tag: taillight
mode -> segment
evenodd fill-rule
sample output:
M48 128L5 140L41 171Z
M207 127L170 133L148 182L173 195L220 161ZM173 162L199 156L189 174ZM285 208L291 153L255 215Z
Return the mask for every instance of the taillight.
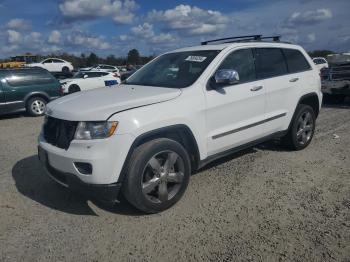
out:
M64 94L64 90L62 86L60 86L59 89L59 93L62 97Z

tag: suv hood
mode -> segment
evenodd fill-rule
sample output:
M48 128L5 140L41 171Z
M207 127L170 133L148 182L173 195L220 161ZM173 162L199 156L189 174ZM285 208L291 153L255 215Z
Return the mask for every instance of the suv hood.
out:
M120 85L117 87L109 87L99 88L87 91L78 92L55 100L51 102L47 105L47 110L46 114L56 118L73 121L97 121L106 120L113 114L122 111L134 108L167 101L178 97L181 93L181 89L173 88L167 88L148 86Z

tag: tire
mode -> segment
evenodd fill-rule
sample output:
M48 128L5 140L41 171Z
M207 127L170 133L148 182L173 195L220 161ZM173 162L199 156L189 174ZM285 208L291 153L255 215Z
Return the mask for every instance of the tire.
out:
M81 90L79 86L75 84L73 84L69 86L68 91L69 94L77 92L80 92Z
M65 73L69 73L70 71L70 69L66 66L65 66L62 68L62 72Z
M156 213L168 209L181 199L188 185L191 172L191 167L189 155L182 145L175 141L165 138L159 138L145 143L136 148L132 154L127 169L127 175L123 184L123 193L126 199L136 208L147 213Z
M288 147L293 150L301 150L307 147L310 143L313 137L315 129L315 123L316 119L314 110L311 106L303 104L299 104L297 108L292 120L289 130L285 137L282 138L282 143Z
M27 113L32 116L41 116L45 114L47 101L44 98L40 97L32 97L27 101L26 106Z

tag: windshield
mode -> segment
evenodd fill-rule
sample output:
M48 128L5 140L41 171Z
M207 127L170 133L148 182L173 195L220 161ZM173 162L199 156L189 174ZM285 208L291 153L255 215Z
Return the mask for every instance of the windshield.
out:
M220 51L218 50L207 50L203 51L192 51L171 53L160 56L153 61L137 71L124 82L124 84L154 86L174 88L182 88L187 87L193 84L203 72Z

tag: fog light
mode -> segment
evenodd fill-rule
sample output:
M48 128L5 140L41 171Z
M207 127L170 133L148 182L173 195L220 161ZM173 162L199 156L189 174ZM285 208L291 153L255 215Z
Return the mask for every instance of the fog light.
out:
M78 162L74 162L74 164L78 171L82 174L88 175L92 174L92 165L90 163Z

